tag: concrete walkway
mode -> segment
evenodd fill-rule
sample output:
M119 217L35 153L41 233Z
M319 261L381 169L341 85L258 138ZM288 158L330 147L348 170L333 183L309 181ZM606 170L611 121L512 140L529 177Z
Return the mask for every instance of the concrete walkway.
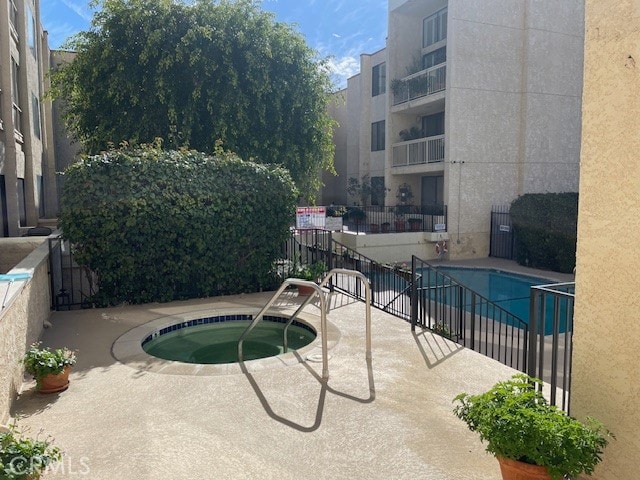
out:
M78 359L68 391L47 396L34 393L34 381L26 382L12 414L21 417L19 424L52 436L65 453L64 461L48 471L43 479L84 478L93 480L272 479L380 479L499 480L498 462L486 453L477 436L452 414L452 397L461 392L477 393L516 373L509 368L430 333L417 331L414 336L405 322L373 308L373 362L365 361L364 305L341 295L332 295L329 321L333 327L327 386L320 382L321 363L302 361L255 364L246 373L164 369L162 361L151 359L122 363L112 356L112 346L119 337L139 325L167 316L205 316L232 309L256 310L267 302L271 294L265 293L159 304L53 313L53 327L44 332L44 344L77 349ZM288 293L276 305L278 310L292 312L298 301L296 293ZM317 325L318 309L309 305L306 318Z

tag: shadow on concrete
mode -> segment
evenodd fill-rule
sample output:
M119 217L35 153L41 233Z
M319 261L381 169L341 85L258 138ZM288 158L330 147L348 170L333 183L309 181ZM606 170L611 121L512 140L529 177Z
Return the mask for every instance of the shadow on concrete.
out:
M249 382L266 413L273 419L285 425L302 432L312 432L316 430L320 427L323 415L324 408L327 392L359 403L365 404L372 403L375 399L376 394L373 374L372 361L370 358L366 359L367 369L369 396L365 398L357 397L346 392L340 391L329 386L327 381L323 380L321 376L309 366L307 362L296 352L294 353L298 360L316 380L320 385L320 389L316 411L315 420L311 426L304 426L276 413L271 406L255 378L246 368L243 362L239 362L242 371Z
M429 330L422 330L420 333L412 332L413 337L419 350L425 361L426 366L430 369L435 367L457 353L464 349L464 347L433 333Z

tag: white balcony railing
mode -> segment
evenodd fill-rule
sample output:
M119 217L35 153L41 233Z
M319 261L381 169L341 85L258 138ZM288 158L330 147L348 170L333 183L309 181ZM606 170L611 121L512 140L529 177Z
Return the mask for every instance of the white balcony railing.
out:
M446 86L446 63L445 63L423 70L400 80L395 80L391 83L394 96L394 106L420 97L430 95L445 90Z
M393 167L443 162L444 156L445 135L439 135L398 143L393 145Z

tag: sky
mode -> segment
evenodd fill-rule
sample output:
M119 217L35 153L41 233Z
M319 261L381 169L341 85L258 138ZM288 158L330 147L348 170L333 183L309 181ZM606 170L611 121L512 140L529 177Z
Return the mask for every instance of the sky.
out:
M339 88L345 87L347 78L359 72L359 56L363 53L373 53L384 47L386 35L387 0L262 0L262 9L275 13L277 20L293 25L306 38L308 45L317 50L321 58L329 57L329 67L334 85ZM48 31L50 48L58 49L70 35L89 28L93 13L89 5L89 0L45 0L40 2L41 10L41 18L44 29Z

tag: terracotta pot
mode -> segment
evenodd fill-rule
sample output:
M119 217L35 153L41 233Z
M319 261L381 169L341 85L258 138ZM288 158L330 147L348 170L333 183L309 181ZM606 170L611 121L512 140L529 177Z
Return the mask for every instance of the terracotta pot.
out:
M390 224L388 223L382 223L381 227L381 231L384 233L388 233L390 230Z
M551 480L551 477L545 467L530 464L501 457L497 457L500 467L503 479L504 480Z
M405 221L403 220L397 220L394 222L395 228L395 230L398 232L404 232L405 230Z
M39 393L43 393L45 394L61 392L67 389L69 385L69 375L71 370L71 366L66 366L61 374L50 374L40 378L37 382L37 389Z
M411 232L412 231L420 231L422 228L422 222L420 221L418 222L409 222Z
M379 231L379 224L375 224L374 223L370 224L370 232L373 233L378 233Z
M315 290L314 288L309 286L297 285L298 292L298 296L309 296L313 294Z

